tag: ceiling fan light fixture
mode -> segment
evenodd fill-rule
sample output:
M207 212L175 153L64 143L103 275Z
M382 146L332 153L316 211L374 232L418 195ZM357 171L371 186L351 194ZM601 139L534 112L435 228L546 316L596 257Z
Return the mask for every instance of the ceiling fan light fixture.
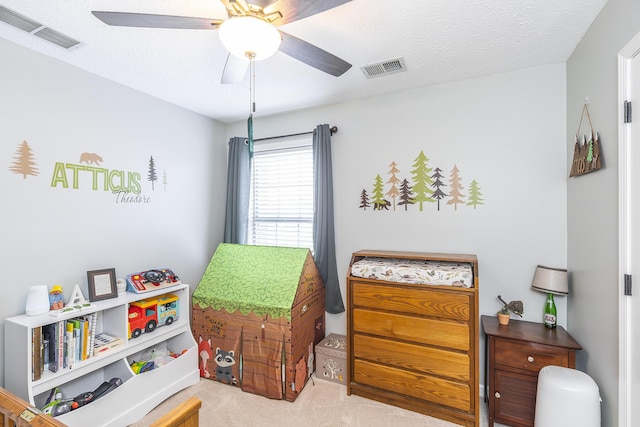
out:
M233 17L223 22L218 31L220 39L225 48L234 56L245 59L249 58L257 60L262 60L270 57L278 50L282 40L279 31L272 25L263 20L253 16L240 16Z

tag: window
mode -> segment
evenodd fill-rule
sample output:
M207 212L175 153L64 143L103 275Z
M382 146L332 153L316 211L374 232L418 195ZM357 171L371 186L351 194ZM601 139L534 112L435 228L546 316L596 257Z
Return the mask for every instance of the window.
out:
M249 216L248 243L255 245L301 247L313 248L313 168L312 135L301 137L257 142L254 147Z

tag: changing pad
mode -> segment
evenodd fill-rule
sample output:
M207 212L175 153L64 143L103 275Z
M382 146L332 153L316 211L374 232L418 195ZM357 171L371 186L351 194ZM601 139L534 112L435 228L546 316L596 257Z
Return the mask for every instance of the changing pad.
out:
M417 284L443 285L469 288L473 287L473 270L470 263L463 263L421 260L414 260L387 258L366 257L351 264L351 275L363 278L383 280L387 281Z

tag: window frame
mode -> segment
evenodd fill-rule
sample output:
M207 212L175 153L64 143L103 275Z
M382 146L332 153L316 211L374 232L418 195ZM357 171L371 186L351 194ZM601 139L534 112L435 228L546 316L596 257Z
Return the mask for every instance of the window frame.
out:
M251 164L251 179L247 234L247 244L258 245L294 247L304 247L313 250L314 189L313 154L313 134L271 139L255 142L253 157ZM256 189L257 180L266 178L264 169L270 168L260 163L268 158L272 161L283 161L286 167L291 167L301 172L283 172L279 178L291 174L289 185L296 196L297 203L292 203L289 210L284 206L280 210L281 202L287 198L283 194L286 190L277 191L277 195L270 193L269 200L279 200L276 207L266 204L271 212L267 215L265 207L262 213L256 211L260 209L257 205L259 197L263 197L267 193L258 194ZM286 159L287 154L303 160L294 160L287 164ZM293 194L288 194L290 200Z

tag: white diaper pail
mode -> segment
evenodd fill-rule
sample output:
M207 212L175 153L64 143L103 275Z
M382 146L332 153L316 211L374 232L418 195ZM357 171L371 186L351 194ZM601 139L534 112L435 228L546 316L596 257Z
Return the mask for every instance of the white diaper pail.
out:
M546 366L540 370L538 378L535 412L535 427L565 427L569 426L592 427L601 427L601 420L599 388L593 379L583 371L557 366Z

